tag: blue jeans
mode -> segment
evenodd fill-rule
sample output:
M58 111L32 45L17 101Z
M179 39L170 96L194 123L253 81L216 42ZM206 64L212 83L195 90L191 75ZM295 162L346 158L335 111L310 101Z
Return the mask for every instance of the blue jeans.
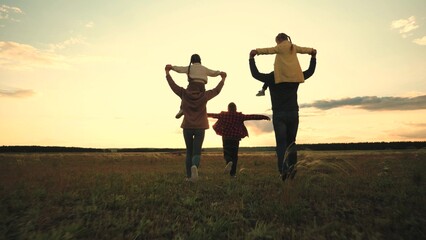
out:
M201 155L202 146L205 134L205 129L183 129L183 134L186 146L186 173L188 178L192 177L191 176L191 167L194 165L198 167L199 167Z
M283 167L283 163L285 151L289 144L296 141L296 137L298 129L299 122L299 118L298 111L284 111L280 112L273 112L273 125L275 134L276 144L277 165L279 171L282 175ZM289 155L289 166L297 163L297 152L295 151Z

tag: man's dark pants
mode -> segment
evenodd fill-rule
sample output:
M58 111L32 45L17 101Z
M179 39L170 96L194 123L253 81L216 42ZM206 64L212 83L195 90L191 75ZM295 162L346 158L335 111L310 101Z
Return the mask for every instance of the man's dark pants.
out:
M285 151L288 145L296 141L296 137L298 129L299 122L299 118L298 111L279 111L273 112L273 125L275 134L276 144L277 165L279 171L282 175L282 170L286 171L286 165L283 170L283 162ZM297 163L297 151L295 150L290 154L288 159L289 163L288 166L290 166Z

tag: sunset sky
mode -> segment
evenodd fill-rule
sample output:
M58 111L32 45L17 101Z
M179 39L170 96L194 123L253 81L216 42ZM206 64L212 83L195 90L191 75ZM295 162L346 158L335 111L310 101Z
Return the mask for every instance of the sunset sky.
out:
M308 143L403 141L426 141L426 0L377 0L373 1L333 0L313 1L265 0L261 1L151 0L108 1L102 0L0 0L0 145L31 145L111 148L162 147L178 148L185 147L179 120L174 118L181 101L170 89L165 79L164 66L168 64L187 66L192 54L197 53L201 56L202 64L212 69L227 72L228 76L222 93L208 103L208 112L215 113L225 110L229 102L235 102L239 111L248 114L272 115L269 90L263 98L255 96L262 84L252 78L249 70L248 59L250 49L275 46L275 36L281 32L287 33L296 45L318 49L316 73L299 87L300 122L297 143ZM251 137L241 140L241 146L275 146L272 122L266 121L245 122ZM261 72L268 73L273 70L274 55L262 55L255 58ZM221 147L221 138L210 128L206 133L203 147ZM186 75L172 72L172 76L179 85L186 86ZM308 68L310 55L298 55L303 70ZM214 88L220 79L210 77L206 89Z

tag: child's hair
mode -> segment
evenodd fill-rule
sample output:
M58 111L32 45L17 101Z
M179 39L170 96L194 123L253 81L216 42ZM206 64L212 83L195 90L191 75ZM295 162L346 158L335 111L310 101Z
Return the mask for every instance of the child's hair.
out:
M191 64L196 63L200 63L201 65L201 59L199 55L197 54L193 54L191 57L190 62L188 67L188 71L187 72L189 78L189 76Z
M286 40L290 41L291 45L291 50L293 50L293 46L290 36L286 35L288 34L283 33L279 33L276 37L276 41L277 40L283 41Z
M231 112L236 112L237 108L235 103L232 102L228 104L228 111Z

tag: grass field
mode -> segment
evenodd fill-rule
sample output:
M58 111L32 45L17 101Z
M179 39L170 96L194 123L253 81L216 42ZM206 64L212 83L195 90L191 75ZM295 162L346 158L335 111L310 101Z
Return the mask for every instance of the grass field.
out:
M86 153L42 154L0 154L0 239L233 239L426 239L426 191L425 184L426 162L426 150L414 150L390 151L330 151L326 152L300 151L298 170L295 180L282 182L276 169L275 153L271 152L240 153L238 177L233 179L223 173L224 162L220 152L207 152L202 155L199 181L195 183L184 181L184 155L169 153Z

